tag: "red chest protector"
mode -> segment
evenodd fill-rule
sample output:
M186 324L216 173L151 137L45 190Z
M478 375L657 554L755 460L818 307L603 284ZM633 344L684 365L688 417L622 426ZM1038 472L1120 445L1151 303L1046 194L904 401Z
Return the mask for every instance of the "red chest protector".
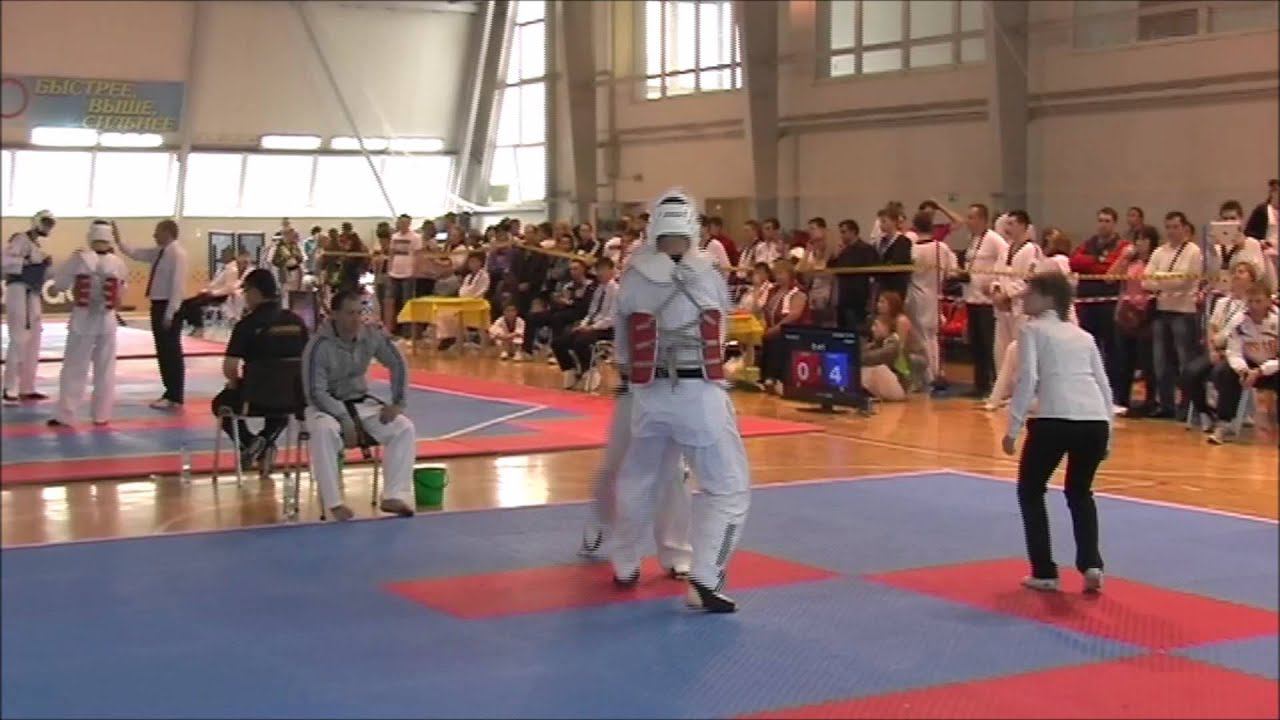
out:
M657 356L658 334L656 318L651 313L633 313L627 317L630 358L630 384L642 386L654 381L657 368ZM715 381L724 380L723 351L720 335L721 311L709 308L700 313L698 327L702 348L702 371L705 379Z
M79 307L89 307L91 303L93 284L98 279L96 275L86 274L78 274L75 278L73 289L74 304ZM105 307L113 310L119 307L120 295L120 281L114 277L101 277L103 298Z

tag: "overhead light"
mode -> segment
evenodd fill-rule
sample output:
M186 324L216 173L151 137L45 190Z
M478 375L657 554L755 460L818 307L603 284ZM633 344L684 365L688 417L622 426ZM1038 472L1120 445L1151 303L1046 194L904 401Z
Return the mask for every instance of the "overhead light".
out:
M97 130L86 128L52 127L34 127L30 133L30 142L34 145L64 147L92 147L98 143L99 134Z
M391 138L389 147L392 152L415 152L430 153L442 151L444 147L444 141L438 138L420 137L403 137L399 138Z
M315 150L321 148L322 138L314 135L263 135L260 141L260 148L270 150Z
M331 139L329 145L332 150L343 151L359 151L361 148L360 138L345 136L338 136ZM376 137L363 137L364 149L371 151L383 151L387 149L390 141L386 138Z
M162 145L164 140L162 135L153 133L129 133L103 132L99 138L99 142L102 146L115 147L132 147L136 148L151 147L158 147Z

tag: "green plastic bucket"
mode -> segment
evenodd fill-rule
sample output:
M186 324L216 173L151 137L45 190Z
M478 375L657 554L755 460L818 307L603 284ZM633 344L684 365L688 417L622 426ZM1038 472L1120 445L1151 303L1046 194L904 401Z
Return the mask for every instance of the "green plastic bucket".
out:
M444 490L448 483L445 465L419 465L414 468L413 475L416 506L421 507L437 507L443 504Z

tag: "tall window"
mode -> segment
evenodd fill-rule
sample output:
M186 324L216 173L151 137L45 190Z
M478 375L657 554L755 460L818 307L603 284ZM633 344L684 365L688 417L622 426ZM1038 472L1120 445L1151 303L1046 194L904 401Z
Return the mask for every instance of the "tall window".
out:
M173 214L176 195L177 164L173 153L142 151L135 152L83 150L21 150L3 152L3 166L0 170L0 181L4 186L0 201L4 215L25 216L46 208L63 217L103 216L110 217L161 217Z
M510 45L507 52L505 86L500 92L494 152L490 169L489 202L519 205L544 200L546 195L547 165L546 33L545 4L542 0L519 0L515 5L515 16Z
M834 0L820 5L825 13L822 26L830 56L823 69L828 77L870 74L981 62L985 60L983 3L979 0Z
M1083 49L1111 47L1149 41L1211 33L1274 29L1280 25L1275 0L1076 0L1075 5L1074 46Z
M737 25L732 1L646 0L641 21L646 79L645 98L654 99L697 93L737 89L742 88L741 53Z

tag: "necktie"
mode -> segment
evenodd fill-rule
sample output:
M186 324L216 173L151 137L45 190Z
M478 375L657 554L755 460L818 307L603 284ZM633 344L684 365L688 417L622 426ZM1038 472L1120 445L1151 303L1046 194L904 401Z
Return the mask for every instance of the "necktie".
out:
M157 268L164 254L167 249L167 245L161 248L153 262L150 271L145 296L146 297L150 298Z
M587 323L588 325L594 322L599 311L604 292L604 285L599 285L596 289L592 299L590 311L588 314Z

